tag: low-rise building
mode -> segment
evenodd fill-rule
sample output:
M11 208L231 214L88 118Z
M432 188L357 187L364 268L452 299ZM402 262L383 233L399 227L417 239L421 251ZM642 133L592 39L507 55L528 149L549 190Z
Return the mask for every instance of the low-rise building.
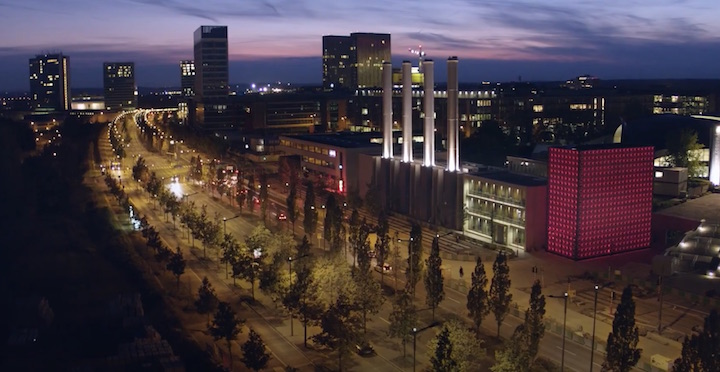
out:
M495 170L488 170L464 174L464 188L465 218L464 231L467 236L485 242L517 250L536 251L543 249L546 241L546 204L547 180L543 178Z

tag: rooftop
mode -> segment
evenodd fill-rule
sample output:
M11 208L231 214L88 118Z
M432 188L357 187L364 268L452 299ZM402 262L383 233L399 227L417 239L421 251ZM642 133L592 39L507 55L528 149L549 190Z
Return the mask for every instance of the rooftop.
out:
M480 170L469 172L470 175L502 182L510 184L532 187L533 186L543 186L547 184L547 179L545 178L499 170L491 169L493 170L488 169L484 170Z
M283 135L281 138L293 139L316 143L342 148L380 148L380 144L371 142L371 139L378 138L379 134L370 132L366 133L344 132L339 132L337 133L307 134L295 135Z

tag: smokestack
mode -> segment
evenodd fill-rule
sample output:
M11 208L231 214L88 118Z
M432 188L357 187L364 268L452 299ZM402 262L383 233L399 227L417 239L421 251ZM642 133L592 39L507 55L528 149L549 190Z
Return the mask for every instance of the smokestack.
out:
M448 58L447 65L448 70L447 103L447 114L448 118L447 129L447 147L448 171L458 171L460 167L459 156L459 139L458 116L459 107L458 98L458 60L455 56Z
M383 136L383 158L390 159L388 158L393 158L393 146L392 123L392 118L393 114L392 109L392 62L383 62L383 69L382 81L383 89L383 124L382 128Z
M424 75L424 150L423 165L430 167L435 165L435 159L434 154L435 148L434 144L435 140L434 131L435 131L434 108L434 64L432 60L424 60L422 64Z
M412 107L411 102L412 98L411 61L403 61L402 66L402 116L403 124L402 128L403 146L403 162L413 162L412 145Z

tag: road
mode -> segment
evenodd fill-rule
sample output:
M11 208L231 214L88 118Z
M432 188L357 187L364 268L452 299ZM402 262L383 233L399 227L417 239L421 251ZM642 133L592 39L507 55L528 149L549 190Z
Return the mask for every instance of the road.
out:
M261 295L262 311L250 307L244 310L255 313L254 317L248 317L249 324L262 330L261 336L267 341L276 358L284 365L291 361L295 367L324 362L325 355L303 348L300 328L296 320L295 336L290 336L288 319L274 309L271 301ZM351 369L389 371L412 368L409 358L402 358L402 350L396 340L391 340L386 336L391 303L386 301L379 313L368 323L370 339L374 341L378 357L366 359L353 356ZM259 223L258 218L246 214L236 219L237 210L229 205L227 200L220 201L197 186L184 183L182 192L198 206L206 205L211 216L216 212L219 216L228 218L227 231L241 240ZM166 180L174 176L187 174L188 155L180 155L173 161L168 156L148 151L140 143L136 131L131 128L130 133L132 141L127 149L129 154L142 155L146 160L150 170ZM188 248L188 257L193 257L189 265L197 278L206 275L211 278L213 285L232 295L237 295L237 289L232 286L232 282L225 279L224 269L199 258L202 254L201 250ZM593 290L577 286L577 296L569 303L568 332L572 332L579 317L592 319L592 307L588 315L588 304L592 305ZM568 340L566 344L565 366L568 370L583 371L588 370L590 348ZM172 228L172 222L167 223L159 211L152 212L151 203L144 192L136 187L130 193L133 202L143 214L149 214L156 223ZM441 312L449 314L465 314L465 294L446 286L446 298L440 307ZM560 364L562 345L562 337L547 331L540 348L541 355ZM605 339L607 333L603 333L611 319L600 314L610 308L610 289L604 289L598 297L598 324L604 324L605 328L598 327L598 338ZM699 314L682 316L683 310L672 304L666 304L664 319L680 319L670 327L686 327L684 322L693 323ZM427 342L435 334L432 330L418 336L418 366L428 365ZM651 299L639 299L638 304L638 323L648 322L653 316ZM445 260L446 278L456 277L458 265L464 265L468 276L474 263ZM187 231L169 230L169 245L187 247ZM522 319L509 315L501 328L501 335L507 339ZM275 181L269 193L272 200L279 206L284 206L284 187ZM536 260L512 260L511 271L526 270L537 264ZM409 224L401 218L395 217L391 219L391 231L409 231ZM441 246L457 245L466 250L469 243L454 241L453 236L441 236ZM561 304L548 304L548 315L558 320L562 318ZM522 291L518 283L531 280L513 278L516 302L521 303ZM495 334L496 326L491 314L483 325L488 334ZM433 232L424 229L423 243L425 251L429 251ZM557 283L562 274L547 273L548 282ZM596 368L603 359L603 355L597 351L595 356ZM418 285L418 306L422 303L422 285ZM129 170L133 164L125 164L124 178L129 178ZM485 258L486 272L491 273L491 261ZM320 331L315 327L308 330L311 335ZM318 232L322 230L322 216L320 216ZM298 221L296 229L299 233L302 229L302 225ZM215 257L214 252L209 252L210 257ZM584 326L585 333L591 328ZM408 239L404 233L401 238ZM488 255L495 254L489 250Z

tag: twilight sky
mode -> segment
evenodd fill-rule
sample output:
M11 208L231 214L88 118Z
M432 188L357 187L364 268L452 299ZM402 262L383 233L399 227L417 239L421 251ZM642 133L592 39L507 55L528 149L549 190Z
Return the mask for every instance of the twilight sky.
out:
M137 84L144 87L179 86L179 59L192 59L192 34L199 25L227 25L229 29L231 83L280 80L301 83L321 83L321 35L372 32L391 33L394 63L411 58L408 49L422 45L428 56L436 61L436 81L445 81L444 59L453 54L460 57L460 82L522 80L562 80L586 73L606 78L720 78L720 4L712 0L305 0L0 0L0 91L29 90L27 60L35 54L47 51L61 51L70 57L72 87L102 87L101 64L105 61L135 61Z

